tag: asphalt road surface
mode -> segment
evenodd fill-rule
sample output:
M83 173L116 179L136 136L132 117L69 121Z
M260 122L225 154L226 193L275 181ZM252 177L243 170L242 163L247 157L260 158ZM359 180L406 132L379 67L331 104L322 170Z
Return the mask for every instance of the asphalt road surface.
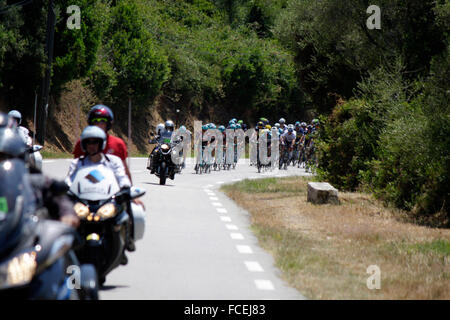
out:
M283 170L258 174L255 167L251 167L246 163L239 163L235 170L214 172L208 174L196 175L191 163L173 180L168 179L165 186L159 185L159 180L146 169L146 158L130 158L130 169L134 185L145 188L147 192L141 199L146 207L147 220L144 238L136 242L137 251L127 254L130 262L125 266L119 266L108 275L104 287L100 293L100 299L201 300L262 300L267 299L296 300L305 298L297 291L281 279L281 272L275 267L273 258L260 247L250 228L249 213L238 206L217 189L223 184L231 183L244 179L253 179L273 176L306 175L303 169L289 167L287 171ZM70 162L69 158L56 160L44 160L43 171L50 176L62 179L66 176Z

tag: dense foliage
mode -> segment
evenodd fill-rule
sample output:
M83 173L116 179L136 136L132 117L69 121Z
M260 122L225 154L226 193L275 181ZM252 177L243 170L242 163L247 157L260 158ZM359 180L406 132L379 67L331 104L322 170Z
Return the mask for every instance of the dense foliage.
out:
M68 82L78 79L91 88L99 99L117 111L126 110L128 98L132 98L134 111L153 108L156 96L163 97L185 113L206 118L215 110L220 122L232 117L241 118L252 124L261 116L274 120L284 116L290 122L309 119L320 114L324 124L318 144L320 156L320 175L342 189L353 190L360 188L368 189L390 204L426 215L438 212L449 218L449 187L450 149L449 70L450 0L379 0L381 29L369 29L365 23L371 14L367 9L371 3L366 0L154 0L55 0L57 17L51 93L56 101ZM34 100L34 91L39 92L46 63L45 48L47 1L34 0L21 7L11 7L16 1L0 0L0 99L8 105L29 106ZM81 30L71 30L66 27L68 5L78 5L81 9Z

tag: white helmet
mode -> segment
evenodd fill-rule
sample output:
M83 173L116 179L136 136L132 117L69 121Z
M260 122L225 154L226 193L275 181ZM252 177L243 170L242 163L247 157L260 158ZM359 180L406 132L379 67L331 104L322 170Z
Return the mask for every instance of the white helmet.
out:
M107 141L106 133L100 128L98 126L92 125L94 126L87 126L83 131L80 138L80 142L81 148L83 152L86 152L87 150L85 146L85 141L88 139L97 139L102 140L101 150L100 148L99 152L100 152L105 149Z
M16 110L11 110L8 114L8 116L17 120L17 125L20 125L21 123L22 117L20 112Z
M165 129L165 125L163 123L159 123L156 128L156 132L159 136Z
M279 123L275 123L274 125L276 128L280 128L280 124Z
M285 124L286 120L283 118L282 117L279 121L280 124Z
M169 120L168 119L165 123L165 128L166 130L170 130L173 131L175 126L174 125L173 121Z

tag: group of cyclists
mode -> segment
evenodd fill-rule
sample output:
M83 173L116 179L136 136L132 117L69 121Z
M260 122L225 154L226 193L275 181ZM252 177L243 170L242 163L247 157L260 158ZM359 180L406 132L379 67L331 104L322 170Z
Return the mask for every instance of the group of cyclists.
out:
M319 136L320 121L314 118L309 125L305 122L296 121L295 124L287 124L284 118L279 119L279 121L272 126L267 118L260 118L255 127L253 133L249 136L249 140L259 142L264 134L267 145L267 156L271 157L271 141L274 134L279 141L279 150L278 161L279 169L286 169L290 164L310 170L315 165L317 165L317 158L315 152L315 139ZM245 139L240 139L236 136L227 143L227 132L232 129L234 133L241 128L244 133L244 137L250 128L243 121L234 118L229 121L228 126L222 125L217 126L213 123L204 124L202 127L202 148L201 152L205 155L200 162L197 162L194 168L196 172L204 166L207 172L212 167L215 169L223 167L224 169L235 168L238 159L239 159ZM215 154L216 140L217 135L212 134L216 129L221 133L223 152L221 157L222 161L217 161ZM259 165L259 152L256 161L250 161L250 166ZM232 152L227 153L227 148L232 149ZM271 166L270 162L269 164L264 164L267 168Z

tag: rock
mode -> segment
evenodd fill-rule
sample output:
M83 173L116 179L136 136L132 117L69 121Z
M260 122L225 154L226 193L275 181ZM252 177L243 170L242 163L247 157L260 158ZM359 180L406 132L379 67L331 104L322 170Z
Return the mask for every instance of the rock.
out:
M308 184L307 201L316 204L323 204L328 203L335 204L339 204L338 194L338 190L328 183L324 182L309 182Z

